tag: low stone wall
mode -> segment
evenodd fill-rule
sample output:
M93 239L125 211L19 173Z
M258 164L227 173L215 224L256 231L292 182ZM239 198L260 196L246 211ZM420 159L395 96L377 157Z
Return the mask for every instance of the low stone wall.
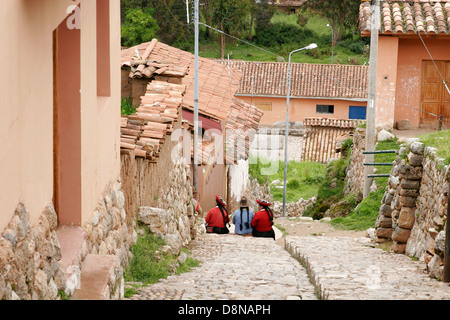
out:
M204 221L201 216L196 213L192 200L193 194L190 179L190 167L185 163L184 158L180 158L178 162L174 164L173 168L167 176L167 183L160 192L161 196L158 200L156 207L144 206L140 207L138 213L138 220L148 226L150 231L163 237L170 235L169 238L173 236L179 238L182 245L186 245L205 230L200 226Z
M9 224L0 237L0 300L17 300L21 299L28 300L37 300L41 299L50 300L57 298L58 290L64 290L66 285L66 277L61 262L61 249L56 235L57 217L52 202L46 207L35 224L31 225L29 212L24 203L19 204Z
M69 297L80 284L80 272L83 260L90 254L110 255L115 256L116 260L114 271L110 278L109 292L104 295L112 299L118 299L123 297L123 270L128 264L129 247L135 240L134 230L127 225L124 207L124 196L121 190L121 181L116 181L108 186L99 202L97 209L93 212L91 220L83 225L80 232L85 234L84 241L80 241L81 245L77 258L67 266L63 264L61 247L58 237L59 226L56 212L52 203L47 205L37 221L31 225L29 212L23 202L19 204L9 224L2 233L0 239L0 300L53 300L58 298L58 291L65 292Z
M365 157L362 152L365 150L366 138L365 134L366 130L363 128L356 128L353 137L353 143L351 152L350 157L350 163L346 170L346 177L344 189L344 194L347 195L351 193L362 196L364 187L364 165Z
M441 247L445 236L443 232L445 221L448 187L447 176L449 172L449 167L444 165L441 159L437 158L433 149L425 146L417 139L408 139L405 145L400 148L399 153L394 163L385 193L381 203L379 214L375 228L375 238L376 242L393 241L392 250L397 253L404 253L424 261L431 275L438 278L442 278L443 251Z
M424 151L423 172L419 194L417 198L417 209L415 215L415 222L413 227L407 244L405 253L410 256L413 256L426 263L431 276L442 279L445 233L445 224L447 212L447 203L448 199L447 195L449 191L450 171L449 166L445 166L440 158L437 157L435 151L431 148L426 147Z
M317 197L313 197L309 199L305 199L301 198L296 202L291 202L286 204L285 216L288 217L299 217L303 216L303 212L305 211L307 207L315 203ZM273 205L273 209L275 217L281 217L283 214L283 203L278 201L275 201Z

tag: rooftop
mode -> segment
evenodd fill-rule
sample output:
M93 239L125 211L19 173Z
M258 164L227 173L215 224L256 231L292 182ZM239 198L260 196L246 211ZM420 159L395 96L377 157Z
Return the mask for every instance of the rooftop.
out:
M291 80L290 97L297 97L332 98L363 99L367 99L368 73L368 66L358 65L323 64L291 63ZM232 68L242 71L243 75L240 81L239 87L236 95L271 96L287 97L287 76L288 62L262 62L229 60L220 60L219 62L225 65L229 63Z
M380 33L399 36L419 33L433 35L448 35L450 22L450 0L414 0L412 1L381 1L380 14L381 26ZM360 5L359 22L359 29L364 36L370 35L371 23L371 11L370 2L364 2Z

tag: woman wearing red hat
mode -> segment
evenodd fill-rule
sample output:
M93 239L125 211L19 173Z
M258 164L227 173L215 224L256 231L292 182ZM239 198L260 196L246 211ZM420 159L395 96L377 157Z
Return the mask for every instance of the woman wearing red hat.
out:
M272 227L273 223L273 213L269 207L271 204L265 200L260 199L256 200L259 205L259 211L255 215L252 220L251 224L253 228L253 237L267 237L275 239L275 233Z
M216 207L209 210L205 219L206 225L206 232L209 233L228 234L229 230L226 225L230 222L230 217L229 219L228 213L225 207L227 203L220 196L216 195Z

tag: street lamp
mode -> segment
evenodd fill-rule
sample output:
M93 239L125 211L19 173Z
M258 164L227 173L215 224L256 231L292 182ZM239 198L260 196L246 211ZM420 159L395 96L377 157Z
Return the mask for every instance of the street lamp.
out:
M326 26L331 28L331 41L332 57L332 65L333 63L334 58L333 55L333 46L334 48L333 43L333 29L331 25L330 24L326 24L328 25Z
M317 44L313 43L303 48L297 49L289 53L288 67L287 76L287 95L286 112L286 116L285 139L285 148L284 171L284 178L283 201L283 217L285 216L286 210L286 190L287 168L287 163L288 147L289 113L290 91L290 82L291 70L290 66L291 62L291 57L293 53L303 50L308 50L312 49L317 48Z

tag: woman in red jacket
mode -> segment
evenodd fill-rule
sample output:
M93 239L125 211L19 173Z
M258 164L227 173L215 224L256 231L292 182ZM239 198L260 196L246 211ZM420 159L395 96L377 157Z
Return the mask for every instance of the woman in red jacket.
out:
M254 216L252 220L251 224L253 228L253 237L267 237L275 239L275 233L272 227L273 223L273 213L269 207L271 204L265 200L260 199L256 200L259 205L259 210Z
M209 233L228 234L229 230L226 225L226 224L230 222L230 217L229 219L228 213L225 207L227 203L220 196L216 195L216 207L210 209L205 219L206 225L206 232Z

